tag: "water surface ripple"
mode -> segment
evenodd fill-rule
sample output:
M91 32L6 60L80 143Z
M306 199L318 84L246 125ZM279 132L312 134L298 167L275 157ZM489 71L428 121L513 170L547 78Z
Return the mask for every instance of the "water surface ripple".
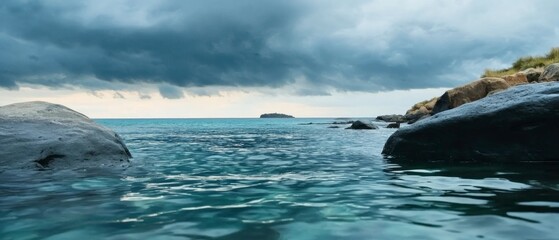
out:
M383 144L394 130L383 128L372 131L358 131L328 128L327 123L335 119L162 119L138 120L97 120L116 131L123 137L134 156L134 167L121 171L96 170L19 172L15 171L0 171L0 239L191 239L482 239L557 239L559 217L559 188L558 167L554 165L503 164L499 165L476 164L406 164L388 161L380 155Z

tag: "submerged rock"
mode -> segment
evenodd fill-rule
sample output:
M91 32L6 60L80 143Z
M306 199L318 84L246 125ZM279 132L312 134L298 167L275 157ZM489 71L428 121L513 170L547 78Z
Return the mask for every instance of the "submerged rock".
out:
M379 128L375 125L371 123L367 123L360 120L353 122L351 126L346 128L347 129L362 130L377 129Z
M131 154L119 136L111 130L96 123L82 114L60 105L43 102L25 102L0 107L0 156L0 167L15 168L53 168L51 169L94 167L128 167Z
M443 112L409 126L400 129L390 136L383 149L384 155L407 160L428 161L559 161L559 149L557 145L557 138L559 131L559 82L520 85L489 96L480 100Z

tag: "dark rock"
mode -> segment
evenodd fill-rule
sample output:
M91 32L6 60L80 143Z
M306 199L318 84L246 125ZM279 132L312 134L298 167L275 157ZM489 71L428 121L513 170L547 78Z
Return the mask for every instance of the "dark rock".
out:
M449 93L447 91L439 98L434 107L432 113L434 114L451 109Z
M459 107L439 113L431 117L404 128L398 130L387 140L382 153L386 156L412 161L494 161L498 162L517 161L559 161L559 149L557 145L557 137L559 133L559 82L519 85L471 103L465 104Z
M341 125L348 124L352 124L356 121L351 120L349 121L338 121L332 122L332 124Z
M414 122L420 121L424 119L426 119L432 116L429 114L425 115L424 115L416 119L412 120L411 120L407 123L411 124L416 123Z
M341 128L338 126L330 126L327 128Z
M279 113L266 113L261 115L260 114L260 118L294 118L293 116L285 114Z
M373 129L377 129L379 128L375 125L371 123L367 123L359 120L357 121L356 121L349 127L345 129L363 130Z
M559 81L559 63L556 63L546 66L543 72L540 76L539 78L539 82Z
M525 75L528 82L530 83L534 82L538 82L541 75L543 71L543 69L539 68L538 69L530 68L520 72Z
M376 119L381 121L390 122L394 122L401 123L409 121L402 115L393 114L391 115L385 115L377 116Z
M391 123L387 125L387 128L400 128L400 123Z
M405 116L408 121L407 123L410 124L412 124L420 120L427 118L431 116L430 113L426 113L418 112L420 113L410 114Z

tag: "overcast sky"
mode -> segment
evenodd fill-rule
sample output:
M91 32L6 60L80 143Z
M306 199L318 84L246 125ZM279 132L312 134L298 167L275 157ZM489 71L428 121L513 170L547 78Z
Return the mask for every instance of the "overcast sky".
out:
M401 1L348 0L340 1L261 0L147 1L64 1L21 1L2 0L0 7L0 104L32 100L47 100L68 105L93 117L238 117L259 115L262 111L279 111L307 116L368 116L382 113L403 111L416 101L440 95L444 89L475 80L487 68L506 68L519 56L545 54L551 47L559 46L559 1L490 1L445 0ZM156 104L161 112L141 111ZM115 109L98 107L99 104L112 104ZM207 110L222 105L213 112Z

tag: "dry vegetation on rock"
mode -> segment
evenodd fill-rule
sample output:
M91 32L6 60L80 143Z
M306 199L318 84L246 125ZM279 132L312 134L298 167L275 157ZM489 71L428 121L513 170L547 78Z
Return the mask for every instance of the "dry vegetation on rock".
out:
M554 63L559 62L559 47L555 47L557 48L552 48L548 54L544 56L537 56L535 57L531 56L527 57L523 57L519 59L509 68L497 70L491 69L486 69L482 77L502 77L515 74L517 72L525 70L531 68L542 68L550 64Z

